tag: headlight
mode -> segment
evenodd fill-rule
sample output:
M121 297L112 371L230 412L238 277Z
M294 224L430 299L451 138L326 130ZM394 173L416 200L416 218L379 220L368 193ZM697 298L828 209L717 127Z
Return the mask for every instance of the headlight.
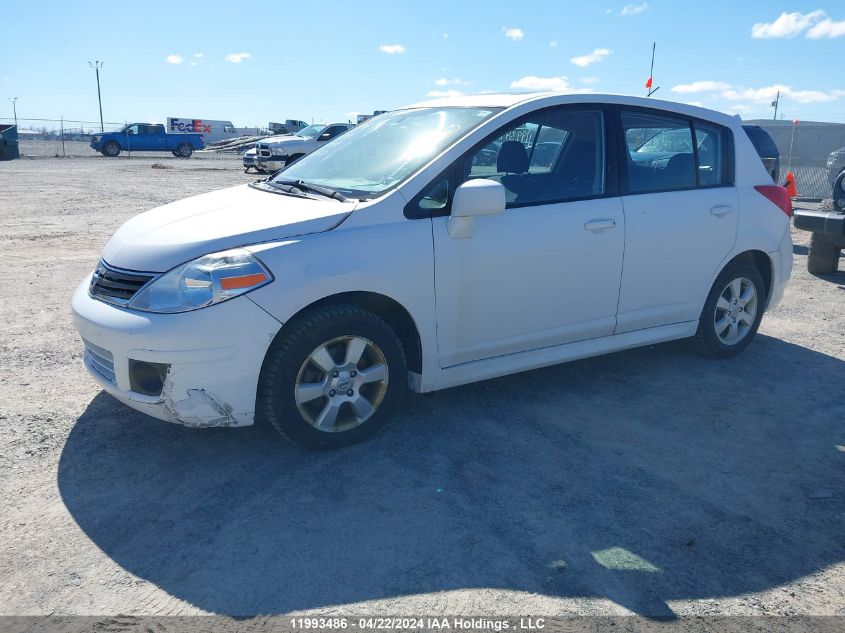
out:
M98 135L94 135L92 139L95 142L99 142L100 140L100 136Z
M271 154L281 156L283 156L287 155L287 151L282 147L272 147L271 150Z
M243 249L234 249L206 255L178 266L163 275L139 291L128 304L128 308L157 313L177 313L195 310L233 298L265 285L273 280L273 276L255 256Z

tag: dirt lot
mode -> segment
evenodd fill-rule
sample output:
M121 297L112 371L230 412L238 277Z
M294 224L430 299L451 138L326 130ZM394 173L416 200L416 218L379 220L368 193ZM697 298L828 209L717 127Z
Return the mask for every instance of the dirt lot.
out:
M86 374L69 313L70 295L81 278L92 269L107 238L124 220L141 211L185 196L248 181L235 158L178 160L134 157L130 160L89 158L24 160L0 164L0 246L4 261L0 293L0 614L269 614L309 610L368 614L491 613L691 615L716 614L845 614L845 272L819 279L806 273L806 236L796 233L795 272L783 304L765 317L759 338L741 357L728 361L705 361L680 342L602 357L424 396L409 396L398 421L368 444L329 453L304 453L258 428L187 430L139 415L103 394ZM173 169L150 169L158 161Z

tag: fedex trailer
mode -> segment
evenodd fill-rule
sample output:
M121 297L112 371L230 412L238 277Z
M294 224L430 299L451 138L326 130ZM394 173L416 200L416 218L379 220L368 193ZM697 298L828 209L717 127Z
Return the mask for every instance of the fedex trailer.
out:
M201 133L206 143L243 136L253 136L261 134L261 130L257 128L236 128L231 121L196 118L168 117L167 122L168 133L185 133L190 132Z

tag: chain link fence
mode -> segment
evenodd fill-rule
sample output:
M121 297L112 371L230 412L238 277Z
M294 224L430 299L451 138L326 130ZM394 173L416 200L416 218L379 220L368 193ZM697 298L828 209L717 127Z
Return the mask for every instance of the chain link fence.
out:
M787 173L791 171L795 176L798 198L822 199L831 197L833 181L843 166L836 162L828 163L831 154L845 146L845 124L809 121L796 123L783 120L750 120L743 123L759 126L771 136L780 153L780 173L781 185L785 181Z
M95 133L120 131L126 126L126 122L103 122L102 131L100 121L86 121L66 119L21 118L0 117L0 123L8 123L17 124L20 154L22 158L33 157L71 157L96 155L89 145L92 137Z
M785 182L786 174L791 171L794 175L799 198L823 199L831 196L833 180L845 166L839 159L827 164L831 153L845 147L845 124L809 121L794 125L792 121L774 120L750 120L743 123L761 127L773 138L780 155L780 185ZM96 152L89 147L92 136L102 131L111 132L123 130L127 122L104 122L101 129L101 122L66 119L0 117L0 123L17 123L21 157L64 157L95 156Z

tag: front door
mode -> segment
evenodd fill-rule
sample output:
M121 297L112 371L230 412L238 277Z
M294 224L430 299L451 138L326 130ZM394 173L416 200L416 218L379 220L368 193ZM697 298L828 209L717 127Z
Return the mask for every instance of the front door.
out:
M613 334L615 326L624 244L624 218L620 198L608 193L604 115L601 110L563 107L543 110L509 125L463 158L454 179L494 178L505 186L508 203L504 214L475 218L471 237L457 240L449 235L446 216L433 218L437 328L439 359L442 367ZM431 186L434 200L455 183L434 182Z

